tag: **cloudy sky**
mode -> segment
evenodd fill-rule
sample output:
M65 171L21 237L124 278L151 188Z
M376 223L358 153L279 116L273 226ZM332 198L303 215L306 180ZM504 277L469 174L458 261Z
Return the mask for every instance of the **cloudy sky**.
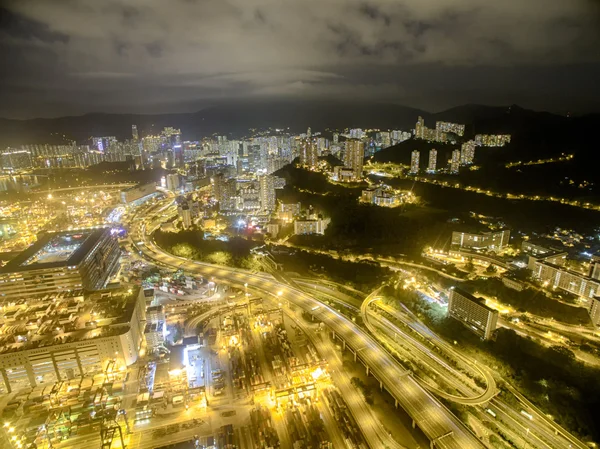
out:
M463 103L512 104L561 112L600 112L600 2L593 0L382 0L374 1L326 0L4 0L0 12L0 116L17 117L53 116L91 112L172 112L196 110L207 105L230 100L307 99L386 101L437 111Z

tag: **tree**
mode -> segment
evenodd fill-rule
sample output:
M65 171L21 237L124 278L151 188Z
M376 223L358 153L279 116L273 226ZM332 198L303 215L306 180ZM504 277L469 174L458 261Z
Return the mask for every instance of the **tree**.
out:
M475 270L475 266L474 266L472 258L469 258L465 266L465 270L469 271L467 272L472 272Z
M493 274L497 272L497 270L496 266L490 263L486 269L486 273L491 274Z

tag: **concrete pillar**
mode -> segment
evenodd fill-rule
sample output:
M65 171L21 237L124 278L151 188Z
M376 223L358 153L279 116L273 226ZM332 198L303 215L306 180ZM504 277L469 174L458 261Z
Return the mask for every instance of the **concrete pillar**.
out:
M397 399L395 399L395 408L398 408L399 404Z
M380 390L383 391L383 384L380 380Z
M412 421L412 428L415 429L416 427L416 423L414 419Z
M84 378L84 373L80 358L77 349L75 349L75 357L80 373L80 377Z
M335 332L333 330L332 332L332 339L335 340L336 336Z
M51 359L53 366L54 367L57 380L60 381L62 380L61 377L59 369L53 353L51 353Z
M6 388L6 391L10 393L11 392L12 392L11 386L5 369L3 367L1 370L0 368L0 373L1 375Z
M434 441L430 441L430 449L434 449Z
M357 352L358 351L354 352L354 362L358 361L357 360Z
M369 367L367 364L366 369L366 373L368 377L370 371L369 368Z
M36 387L37 385L35 378L35 373L34 375L33 369L30 363L25 363L24 366L25 369L29 380L32 387Z

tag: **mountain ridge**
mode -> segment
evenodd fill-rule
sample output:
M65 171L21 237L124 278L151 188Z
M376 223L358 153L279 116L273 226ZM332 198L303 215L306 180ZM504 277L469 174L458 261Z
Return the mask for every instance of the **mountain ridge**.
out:
M416 108L392 103L364 103L351 101L333 104L326 102L293 102L285 101L255 102L241 101L209 106L194 112L155 114L113 113L97 112L53 118L15 119L0 118L0 146L19 146L23 144L48 143L58 143L65 140L75 140L82 143L92 136L114 135L119 139L131 138L131 125L136 124L140 136L157 133L165 126L172 126L181 129L185 140L194 140L214 134L223 134L238 137L247 135L249 129L282 128L295 132L301 132L309 126L318 131L352 127L390 129L413 129L419 115L423 117L428 127L434 127L437 120L465 123L468 127L473 126L477 132L507 132L503 129L494 129L498 124L502 128L510 127L506 118L510 112L524 116L519 120L549 122L555 127L574 119L546 112L534 111L515 106L495 106L471 104L457 106L444 111L433 113ZM595 124L600 118L600 114L579 117Z

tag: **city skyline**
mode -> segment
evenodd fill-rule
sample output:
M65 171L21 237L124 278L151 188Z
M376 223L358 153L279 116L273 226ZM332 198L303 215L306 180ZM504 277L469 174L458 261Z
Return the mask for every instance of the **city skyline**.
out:
M155 113L192 111L234 99L253 101L276 98L325 100L335 102L349 98L371 102L384 100L435 111L466 103L501 105L511 104L563 113L585 113L599 110L597 79L600 73L600 59L594 45L599 39L598 4L584 0L564 3L535 1L524 4L514 1L482 7L464 0L450 6L435 2L427 7L405 3L343 5L335 1L280 5L258 2L200 4L188 1L169 8L159 2L136 6L121 1L101 8L94 2L77 1L71 6L41 2L8 2L4 4L0 46L11 68L1 73L3 102L0 116L20 118L57 116L95 112Z

